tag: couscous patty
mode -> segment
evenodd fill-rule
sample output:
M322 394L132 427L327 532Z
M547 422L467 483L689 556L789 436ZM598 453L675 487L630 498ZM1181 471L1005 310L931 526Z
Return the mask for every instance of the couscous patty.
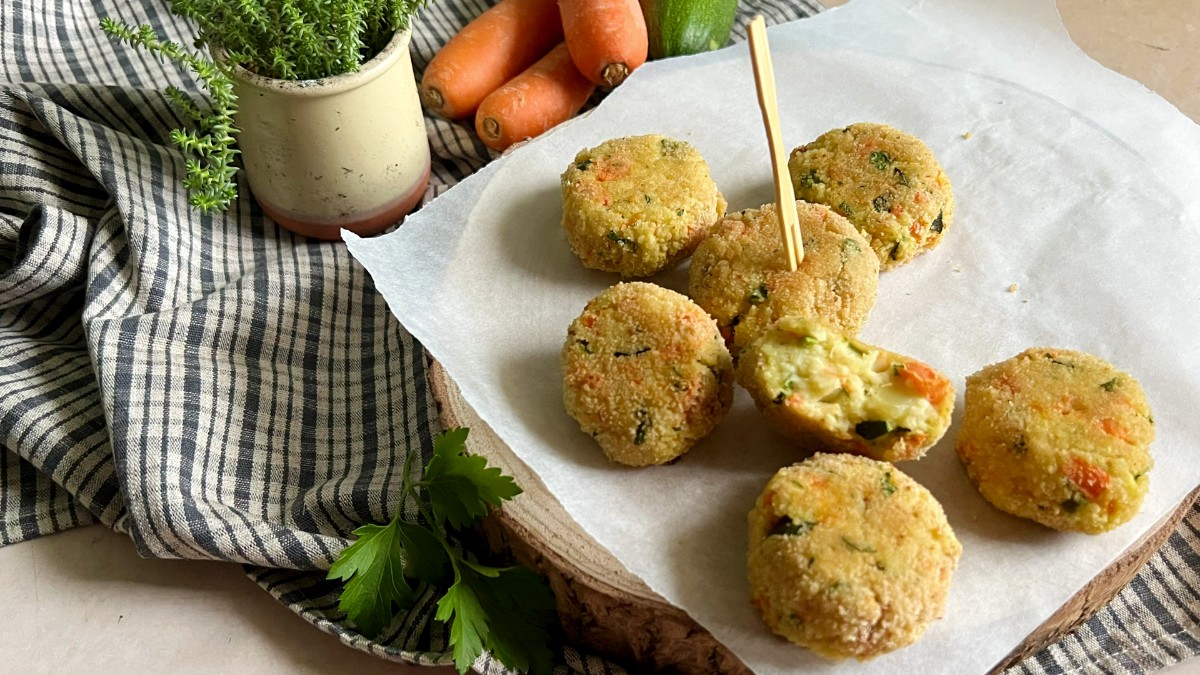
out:
M847 218L866 236L884 270L897 266L938 245L952 222L955 205L951 183L932 152L921 140L897 129L881 124L859 123L825 133L813 141L793 150L789 162L789 169L798 198L828 206Z
M698 247L689 267L689 295L714 317L736 352L750 343L782 316L798 315L818 318L851 335L857 333L874 304L878 281L879 264L862 235L845 219L824 206L797 201L797 210L805 257L796 271L789 271L775 204L729 214Z
M939 504L926 489L890 464L846 454L819 454L801 463L780 469L769 481L749 516L749 582L752 602L772 631L831 660L850 657L865 660L908 645L920 637L930 622L942 615L952 575L962 550Z
M954 405L954 387L943 374L915 359L869 345L845 335L816 320L802 317L783 317L742 353L737 366L737 382L747 389L771 426L788 438L811 451L848 452L886 461L918 459L946 433Z
M967 378L963 427L956 440L956 450L969 475L984 497L999 509L1059 529L1096 533L1111 530L1137 514L1148 488L1152 459L1148 448L1156 435L1150 409L1138 381L1100 358L1086 353L1052 348L1033 348L1002 362L986 367Z
M563 224L569 244L586 267L619 274L625 278L645 277L663 270L689 255L725 212L727 204L711 178L707 164L696 149L688 143L658 135L645 135L610 140L580 152L562 175Z
M733 367L731 357L711 317L683 295L647 282L620 283L598 294L571 325L561 353L566 411L594 438L611 461L634 466L661 464L679 457L714 428L732 406Z

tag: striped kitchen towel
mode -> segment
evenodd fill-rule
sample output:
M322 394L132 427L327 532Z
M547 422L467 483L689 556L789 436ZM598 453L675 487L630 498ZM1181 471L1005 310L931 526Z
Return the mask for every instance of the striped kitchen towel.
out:
M398 495L400 471L408 452L427 460L439 422L426 381L426 353L394 320L366 274L341 245L304 240L279 229L246 197L227 213L204 216L189 209L180 184L184 158L167 143L169 130L183 123L161 92L170 83L202 97L190 75L141 51L114 44L97 27L102 15L151 25L159 34L190 45L190 28L161 5L126 0L16 0L0 7L0 544L9 544L95 522L128 534L142 556L238 561L265 590L317 627L382 658L428 664L449 662L446 630L435 621L429 592L375 642L358 635L336 610L336 588L323 574L358 524L386 521ZM1198 652L1200 512L1194 509L1155 558L1110 606L1069 637L1016 667L1021 673L1144 672ZM468 126L429 118L429 138L435 157L428 200L492 159ZM485 0L439 0L426 7L415 25L412 50L418 72L454 32L490 3ZM743 1L743 17L762 12L771 23L803 17L820 9L812 2ZM622 672L619 666L566 646L560 668L593 673ZM476 666L486 673L503 671L485 655Z

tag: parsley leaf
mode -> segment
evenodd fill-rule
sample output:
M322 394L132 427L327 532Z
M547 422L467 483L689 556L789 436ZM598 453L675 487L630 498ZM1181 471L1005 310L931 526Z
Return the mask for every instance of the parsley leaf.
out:
M522 672L547 673L552 670L552 652L546 647L550 638L545 626L554 621L555 613L553 595L537 575L524 567L497 568L464 561L456 567L456 582L438 604L436 619L450 623L450 640L459 672L464 672L485 648L493 652L496 657L509 668Z
M784 516L768 533L768 536L800 536L808 534L816 526L816 522L802 520L798 521L794 520L788 516Z
M891 471L886 471L882 480L882 490L885 496L890 496L896 492L898 488L893 479Z
M554 598L548 587L534 572L522 567L510 567L497 570L498 575L488 581L480 598L489 616L504 618L493 623L484 645L507 667L523 672L548 673L553 669L552 653L546 645L551 641L545 626L553 624L556 616Z
M450 643L452 647L456 667L459 673L466 673L471 666L482 652L485 639L489 633L488 616L480 602L476 586L479 582L479 578L468 571L459 577L438 602L437 620L450 623Z
M366 525L354 530L359 539L345 549L331 567L327 578L347 581L339 599L339 607L363 634L376 635L389 625L394 614L393 606L410 607L417 596L403 575L405 558L398 544L398 522L394 520L388 526Z
M443 434L434 442L434 453L427 467L422 486L426 488L437 524L449 523L453 529L461 529L487 514L488 505L494 506L521 493L520 489L512 478L503 474L498 467L488 467L484 457L464 455L467 429L461 428Z
M447 578L451 563L441 542L434 533L420 525L400 520L394 520L393 524L397 525L397 535L407 556L406 574L428 584L437 584Z
M345 581L338 606L364 635L374 638L392 622L396 607L410 608L418 597L406 577L443 588L453 572L453 582L437 602L436 619L450 624L450 641L457 670L464 674L486 648L510 669L547 674L552 668L550 627L556 622L554 599L550 589L538 575L523 567L495 568L470 561L449 544L445 525L464 528L486 513L489 505L496 505L522 492L513 480L481 458L465 455L466 428L451 429L435 438L433 457L425 468L425 480L411 482L413 454L405 462L401 495L413 498L425 524L404 520L399 510L388 526L366 525L353 532L359 539L342 551L326 578Z

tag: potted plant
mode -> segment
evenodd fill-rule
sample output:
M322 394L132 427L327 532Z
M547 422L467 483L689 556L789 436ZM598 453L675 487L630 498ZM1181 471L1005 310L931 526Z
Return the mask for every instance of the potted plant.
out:
M195 45L212 55L195 54L175 43L159 39L149 26L134 27L111 18L101 19L102 28L115 38L191 67L212 98L211 107L202 110L182 91L170 87L166 95L195 123L195 129L172 131L172 142L189 155L185 183L191 204L202 211L223 210L236 196L236 156L240 153L252 194L267 215L283 226L306 236L339 240L341 227L363 235L374 234L400 219L420 201L429 177L430 157L421 108L408 51L410 21L424 0L172 0L172 11L194 21L198 28Z

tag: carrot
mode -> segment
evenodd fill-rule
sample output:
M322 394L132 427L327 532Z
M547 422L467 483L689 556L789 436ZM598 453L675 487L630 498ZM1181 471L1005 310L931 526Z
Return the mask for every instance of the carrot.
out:
M1104 470L1089 463L1078 456L1072 455L1070 461L1064 471L1067 477L1088 499L1095 500L1103 493L1110 483L1110 475Z
M558 0L565 38L573 60L580 72L596 85L613 87L619 84L635 69L646 61L648 50L648 35L645 20L638 0Z
M941 403L950 392L950 382L939 373L927 365L918 361L910 361L903 364L899 371L900 377L914 390L928 400L935 406Z
M1134 442L1127 427L1118 420L1106 417L1101 419L1097 422L1103 432L1106 434L1130 443Z
M521 74L492 93L479 106L475 121L476 130L486 146L501 151L518 141L538 135L573 116L586 102L596 87L581 75L571 59L565 44L561 43L544 57Z
M472 21L448 42L430 62L422 77L421 94L424 106L448 119L463 119L473 114L485 97L530 66L562 40L562 23L554 0L503 0Z

